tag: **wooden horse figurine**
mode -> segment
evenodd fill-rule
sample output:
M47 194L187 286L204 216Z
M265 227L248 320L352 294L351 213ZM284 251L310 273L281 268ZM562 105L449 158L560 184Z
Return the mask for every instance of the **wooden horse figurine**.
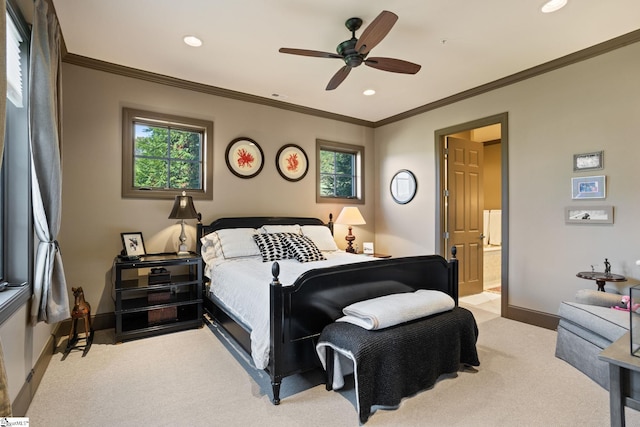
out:
M82 357L85 357L91 346L94 332L91 325L91 309L90 304L85 301L82 287L77 288L73 287L72 290L75 300L74 306L71 312L71 328L67 345L64 356L68 355L69 351L74 347L78 340L78 335L77 324L78 320L83 319L84 321L85 343Z

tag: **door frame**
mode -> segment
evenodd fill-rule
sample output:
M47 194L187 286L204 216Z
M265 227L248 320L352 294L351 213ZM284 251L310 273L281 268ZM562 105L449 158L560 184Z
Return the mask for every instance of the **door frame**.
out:
M436 130L434 140L435 144L436 184L435 247L439 254L446 258L450 256L450 249L445 247L445 237L444 237L446 221L444 185L446 181L445 173L444 150L446 136L474 129L496 124L501 124L501 198L502 220L501 283L501 311L503 317L508 317L508 303L509 239L509 200L508 147L509 136L508 127L508 111L499 114Z

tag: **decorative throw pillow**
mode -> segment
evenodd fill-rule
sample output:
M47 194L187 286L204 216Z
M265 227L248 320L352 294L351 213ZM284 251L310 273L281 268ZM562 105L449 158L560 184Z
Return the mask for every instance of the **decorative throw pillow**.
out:
M326 260L322 253L309 237L301 235L291 235L282 238L289 250L293 258L300 262L306 262Z
M287 235L295 235L292 233L272 233L267 234L257 234L253 236L254 240L258 247L263 259L263 262L274 261L291 258L288 248L282 238Z

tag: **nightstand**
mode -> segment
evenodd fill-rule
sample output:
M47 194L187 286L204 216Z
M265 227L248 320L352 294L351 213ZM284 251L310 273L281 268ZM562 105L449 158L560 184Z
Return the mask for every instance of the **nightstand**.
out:
M114 260L115 288L115 316L116 320L115 341L118 342L203 326L202 290L203 282L203 269L202 258L196 254L178 255L174 253L142 255L139 260L123 260L118 257ZM160 273L150 274L152 270Z

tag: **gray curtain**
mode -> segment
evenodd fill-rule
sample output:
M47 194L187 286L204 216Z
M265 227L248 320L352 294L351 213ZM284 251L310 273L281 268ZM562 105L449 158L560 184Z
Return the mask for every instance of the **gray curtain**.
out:
M30 71L30 120L32 167L32 196L34 216L34 228L39 241L36 254L33 289L34 293L31 311L31 318L33 323L44 321L48 323L54 323L70 318L69 300L60 249L56 239L60 228L61 216L61 189L62 185L61 160L62 122L61 63L60 53L61 34L57 18L49 8L46 0L35 0L35 6L31 38Z

